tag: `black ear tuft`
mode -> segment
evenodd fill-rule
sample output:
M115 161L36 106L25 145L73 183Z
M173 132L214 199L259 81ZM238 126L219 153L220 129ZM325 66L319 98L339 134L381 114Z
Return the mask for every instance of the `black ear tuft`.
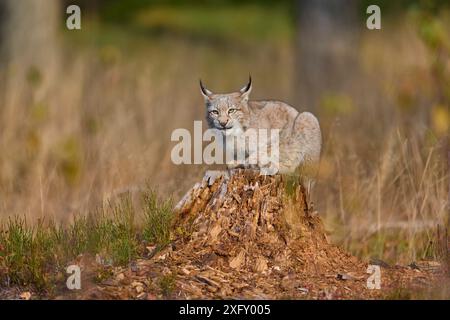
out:
M202 95L205 97L208 97L213 94L211 91L205 88L201 80L201 78L199 81Z
M252 86L252 79L250 73L249 76L249 80L246 86L244 87L240 90L241 94L246 94L250 93Z

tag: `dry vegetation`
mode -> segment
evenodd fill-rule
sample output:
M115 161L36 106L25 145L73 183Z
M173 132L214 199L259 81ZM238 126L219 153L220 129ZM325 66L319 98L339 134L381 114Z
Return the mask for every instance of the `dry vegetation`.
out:
M58 63L52 65L52 70L32 68L25 73L23 86L2 86L0 116L0 215L8 232L2 233L0 249L4 250L5 243L14 246L15 236L26 237L29 246L20 249L31 253L42 237L24 227L22 218L7 220L14 215L25 216L29 224L50 219L63 222L76 221L67 233L76 233L84 218L73 218L91 212L126 193L139 194L149 184L161 195L172 195L177 200L201 176L205 168L201 166L174 166L170 160L170 135L173 129L182 127L192 129L194 119L204 119L201 96L198 92L198 77L204 78L210 87L219 91L235 90L251 71L254 81L253 97L281 99L295 104L294 53L291 35L235 44L232 39L218 43L207 39L186 39L179 35L164 36L152 35L149 42L144 34L130 35L122 30L90 23L84 27L92 31L87 35L64 34ZM395 25L395 32L364 33L359 51L364 81L356 84L353 92L325 98L317 114L323 123L324 147L318 182L314 192L314 203L334 241L363 259L375 257L392 262L409 262L426 258L439 259L435 232L437 224L448 226L449 191L448 150L450 59L449 12L443 11L436 19L441 37L438 47L423 34L420 19L411 14ZM23 268L34 268L31 262L10 260L5 254L0 257L0 267L19 268L9 279L23 285L35 280L46 267L44 262L36 262L36 270L27 270L22 274ZM74 248L69 234L64 234L68 243L65 261L73 259L84 250L96 254L103 238L87 240L82 246L94 246L92 250ZM166 229L156 230L143 224L143 233L151 243L167 244ZM146 216L152 227L159 209L148 198L141 209L149 208ZM119 237L129 254L129 247L139 246L140 236L125 232L129 236ZM119 262L128 262L140 252L137 248L134 255L119 254ZM107 228L127 229L118 222L106 219ZM42 257L53 259L52 252L42 252ZM301 110L307 110L309 106L296 106ZM55 247L65 248L65 241ZM89 227L80 227L82 233Z
M308 206L305 190L293 177L261 176L258 172L238 171L229 172L207 172L203 180L195 185L175 208L174 230L171 245L160 251L153 247L148 247L150 254L143 259L138 259L134 267L116 268L110 281L92 287L77 297L86 298L141 299L167 298L176 299L359 299L380 298L396 294L399 287L406 293L416 293L433 284L441 275L439 264L414 266L382 266L382 288L378 290L367 290L367 262L364 262L330 243L325 235L320 217L312 212Z

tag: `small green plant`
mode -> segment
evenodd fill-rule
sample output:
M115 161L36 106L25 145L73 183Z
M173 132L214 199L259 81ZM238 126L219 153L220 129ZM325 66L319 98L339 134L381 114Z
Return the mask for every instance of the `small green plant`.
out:
M29 226L24 218L15 217L10 219L0 234L0 270L6 270L5 274L0 273L0 277L7 282L26 286L32 283L38 290L46 290L51 289L50 283L52 279L48 272L55 263L55 253L57 245L50 229L44 228L44 223L40 220L34 228Z
M114 263L122 265L126 265L138 256L138 246L136 234L137 232L134 225L135 213L129 194L128 193L118 204L112 207L112 220L109 220L111 232L110 247L110 254Z
M116 203L111 202L104 206L88 217L87 222L89 232L85 249L88 253L99 254L107 260L111 260L113 264L125 265L138 256L138 248L137 231L135 225L135 212L131 200L130 195L126 194L120 198Z
M172 202L171 200L164 201L160 200L154 192L150 191L144 195L144 221L143 238L150 243L157 245L157 247L161 248L167 245L170 241L171 228L173 219Z
M162 276L159 281L159 286L161 290L161 293L165 296L169 296L174 290L175 289L176 275L175 273L169 273L169 274Z
M283 178L285 194L289 197L293 197L294 196L297 189L300 184L300 177L296 175L284 175Z

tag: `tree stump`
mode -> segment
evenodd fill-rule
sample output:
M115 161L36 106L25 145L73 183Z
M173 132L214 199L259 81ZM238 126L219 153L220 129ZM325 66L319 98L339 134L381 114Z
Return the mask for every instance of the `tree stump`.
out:
M368 264L330 243L327 239L320 217L310 212L307 204L305 190L301 184L281 176L263 176L248 170L238 170L230 173L220 172L210 172L186 194L176 207L171 245L145 259L138 260L133 268L117 270L116 277L120 279L115 288L105 287L101 290L113 298L140 298L205 299L277 299L284 298L303 299L382 298L394 289L410 285L418 278L432 281L432 277L424 271L413 270L409 267L397 267L383 266L380 290L371 290L367 287L368 273Z
M230 172L207 172L201 183L197 183L176 206L175 233L175 248L171 251L169 260L183 262L184 265L181 278L188 282L183 285L187 297L216 297L227 298L231 297L252 298L301 297L318 285L313 283L319 277L323 283L324 274L334 275L335 280L340 272L344 274L351 270L359 273L360 278L365 270L364 263L328 243L320 218L309 211L305 188L294 180L279 175L273 176L264 176L255 171L245 170L238 170ZM320 294L318 287L315 295Z

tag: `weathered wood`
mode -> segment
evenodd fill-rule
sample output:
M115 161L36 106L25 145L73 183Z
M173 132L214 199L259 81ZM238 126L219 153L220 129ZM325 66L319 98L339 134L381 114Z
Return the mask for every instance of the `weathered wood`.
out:
M426 271L418 272L409 268L390 268L383 272L383 290L368 290L365 285L367 264L359 259L328 242L320 217L309 212L304 188L290 178L279 176L262 176L247 169L230 172L208 172L200 183L196 184L177 205L172 238L172 245L148 259L138 260L135 274L129 270L119 270L118 274L127 272L134 282L146 279L150 298L158 289L159 278L170 276L176 278L176 287L169 297L180 299L235 298L255 299L296 298L374 298L386 295L394 282L411 283L419 276L424 277ZM125 285L112 297L141 297L136 288ZM430 282L432 277L426 274Z

